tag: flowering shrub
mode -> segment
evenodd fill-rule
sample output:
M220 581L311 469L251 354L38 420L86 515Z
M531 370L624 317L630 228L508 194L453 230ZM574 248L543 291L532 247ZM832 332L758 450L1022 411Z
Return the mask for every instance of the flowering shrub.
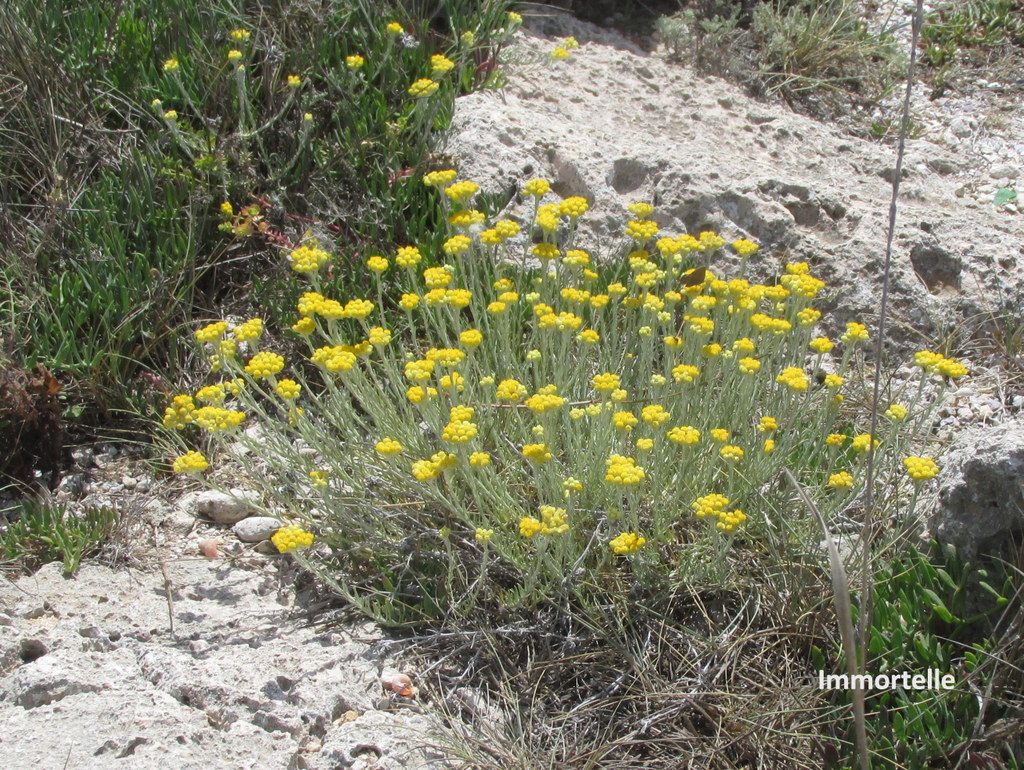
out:
M960 363L926 351L916 356L921 378L903 404L890 404L874 438L866 432L871 417L845 408L843 391L869 330L852 322L837 341L820 334L815 300L825 288L806 263L789 264L775 285L753 284L741 275L757 246L743 239L728 246L717 233L661 234L648 203L631 204L622 258L597 258L576 246L576 229L589 204L582 197L548 202L549 183L532 179L522 192L533 208L529 218L490 220L472 207L478 186L449 171L426 175L450 226L437 265L423 268L424 256L415 245L364 260L378 297L324 296L316 244L308 243L286 256L309 288L299 299L293 332L306 342L308 357L290 362L259 348L258 324L214 322L195 334L220 384L217 409L240 417L202 418L201 393L177 396L167 410L164 424L189 452L175 461L177 469L213 477L235 443L261 459L247 472L277 514L316 532L321 546L301 558L377 617L415 619L465 613L482 604L528 604L558 596L618 591L627 579L649 588L693 579L694 553L720 568L726 551L769 537L783 519L803 518L778 476L785 465L817 496L823 513L835 513L863 489L866 457L873 445L880 478L916 491L937 469L929 458L902 458L928 427L929 391L967 373ZM205 438L209 458L195 455L194 440ZM384 301L385 286L395 286L392 308Z

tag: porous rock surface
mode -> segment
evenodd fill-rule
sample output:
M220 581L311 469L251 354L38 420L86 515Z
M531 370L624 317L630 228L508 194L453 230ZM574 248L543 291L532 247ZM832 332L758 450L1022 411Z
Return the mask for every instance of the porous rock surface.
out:
M776 277L785 261L810 260L816 274L838 291L831 308L837 321L868 320L877 312L896 152L893 146L851 137L837 128L745 96L737 86L668 62L660 53L646 53L612 32L558 14L535 24L537 36L522 39L519 58L535 61L515 69L506 90L478 92L458 100L453 138L447 148L463 176L482 184L484 191L513 198L509 213L527 222L530 206L514 195L523 182L537 175L551 180L557 197L584 196L592 205L583 223L579 245L597 255L621 255L628 245L622 229L630 218L624 206L641 199L658 205L654 218L668 235L714 229L729 239L747 237L763 245L751 266L757 279ZM898 322L927 333L983 310L1024 308L1024 217L963 196L959 171L974 162L966 147L913 138L907 142L893 255L892 285L893 339L919 344L920 339ZM553 62L547 55L558 36L574 34L582 45L567 61ZM723 257L714 266L728 274L736 267Z
M998 554L1003 547L1024 532L1024 422L1019 419L995 426L975 426L960 433L954 446L945 456L943 470L939 477L940 488L939 503L931 526L939 541L955 545L963 558L972 559L977 555Z
M163 572L155 565L149 570L114 570L87 562L75 578L64 578L59 564L48 564L32 576L0 584L0 766L14 770L86 769L193 770L253 768L333 770L337 768L432 768L449 766L427 748L437 729L415 702L386 697L378 678L384 664L380 631L370 624L318 633L295 616L293 583L267 570L236 567L223 559L177 558L165 562L173 597L174 633L170 630Z

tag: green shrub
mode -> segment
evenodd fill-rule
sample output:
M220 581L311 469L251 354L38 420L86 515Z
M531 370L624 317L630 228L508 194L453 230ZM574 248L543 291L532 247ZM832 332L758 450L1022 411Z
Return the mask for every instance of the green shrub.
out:
M315 531L323 544L311 565L372 615L386 622L468 619L503 606L531 607L545 601L583 605L625 602L632 584L651 597L666 596L681 585L729 582L728 550L820 537L807 517L796 513L779 475L786 466L819 495L823 508L835 516L862 491L867 417L843 403L843 377L855 373L856 347L869 336L865 327L851 323L839 342L814 335L820 312L810 305L823 286L804 263L789 265L777 285L752 285L741 277L755 244L737 240L728 253L714 232L675 238L659 233L648 204L631 205L627 253L596 259L575 247L575 229L588 204L582 197L541 204L549 184L536 179L523 190L534 211L523 223L505 219L489 223L471 204L478 187L451 172L428 174L451 226L433 268L415 246L368 260L367 271L378 284L372 300L349 293L324 297L321 270L332 256L312 244L290 254L292 267L310 280L293 331L305 337L310 356L286 369L283 358L258 346L259 325L210 324L196 334L218 372L202 391L174 398L163 423L190 453L176 460L176 471L201 471L229 460L232 442L251 448L264 465L247 469L271 512ZM927 430L929 407L921 393L967 372L960 363L923 351L921 379L881 420L876 459L880 483L905 490L903 454ZM937 470L930 458L908 461L915 490ZM397 298L401 311L388 311L383 273ZM738 277L724 281L707 270L711 264ZM820 371L838 344L834 374Z
M252 268L271 247L312 227L334 236L340 249L384 248L434 229L423 190L406 178L430 162L457 94L495 82L495 57L510 28L503 1L480 5L469 0L446 3L446 28L416 5L349 0L321 6L298 0L274 4L249 17L232 0L112 3L88 0L69 15L59 4L19 1L0 8L0 73L12 98L0 131L7 149L0 159L0 198L10 203L14 234L3 243L5 283L12 286L11 335L26 341L26 365L42 362L65 375L96 404L123 406L141 367L161 370L177 357L172 330L236 285L247 286ZM217 205L258 206L264 227L245 243L227 244L218 229ZM416 106L406 93L414 80L432 74L432 57L449 54L455 69L437 75L438 93ZM340 283L357 278L347 261L339 261L334 277Z
M71 513L65 507L49 501L25 498L13 520L6 523L0 531L0 551L5 559L16 561L23 570L30 572L42 565L54 561L61 561L66 573L75 573L83 558L93 553L108 539L118 526L120 516L116 509L108 506L87 508L80 513Z
M1009 0L969 0L941 8L927 15L921 32L925 59L931 66L944 67L952 63L964 49L996 46L1010 44L1024 45L1024 14L1019 3Z
M715 74L736 78L759 93L785 98L792 106L815 111L845 111L851 103L869 103L887 94L902 74L903 65L890 27L886 24L880 32L870 32L856 0L829 0L823 3L806 0L768 0L752 3L732 3L721 0L703 0L671 16L660 19L657 28L660 36L677 57L693 61L695 66Z
M953 553L943 558L936 545L932 557L911 547L889 558L876 573L866 671L872 674L910 673L923 675L932 670L955 676L953 689L921 690L898 688L868 693L869 737L874 767L918 769L958 765L971 747L980 758L982 752L1000 754L1005 747L987 742L977 726L994 724L1007 714L1007 704L998 693L987 701L983 714L978 693L992 693L991 686L1014 661L1002 658L993 620L1007 609L1016 589L1010 575L995 568L985 571L960 562ZM849 692L837 691L834 699L845 709L849 704ZM1009 762L1013 757L1005 754L998 759Z

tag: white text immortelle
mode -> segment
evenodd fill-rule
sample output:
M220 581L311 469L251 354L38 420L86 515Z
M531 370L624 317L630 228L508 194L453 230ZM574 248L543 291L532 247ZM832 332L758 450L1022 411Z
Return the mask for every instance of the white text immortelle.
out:
M955 685L955 676L951 674L943 674L937 669L928 669L926 674L914 674L907 672L874 675L866 674L832 674L826 675L824 671L819 671L819 690L850 690L854 689L875 690L887 690L901 688L907 690L952 690Z

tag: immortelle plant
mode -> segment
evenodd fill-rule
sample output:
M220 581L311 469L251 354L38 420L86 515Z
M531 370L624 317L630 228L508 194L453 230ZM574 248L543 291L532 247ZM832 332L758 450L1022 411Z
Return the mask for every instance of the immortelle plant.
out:
M459 617L505 606L532 607L546 600L608 603L609 597L665 595L684 581L729 579L727 552L771 539L820 538L779 475L787 466L828 516L835 517L862 492L866 452L874 440L877 479L890 488L915 489L938 471L930 457L904 457L930 427L929 412L943 386L967 372L957 361L924 350L915 357L921 374L887 410L876 438L861 431L870 418L844 406L844 378L859 365L858 346L870 338L866 326L851 322L837 341L820 334L814 300L826 288L805 263L788 264L774 285L753 284L742 276L758 245L709 232L675 237L660 233L650 204L632 204L622 253L597 259L576 245L576 234L589 202L578 196L554 202L548 181L534 178L523 189L528 217L493 221L472 206L479 186L438 170L422 180L436 191L451 230L433 264L412 244L365 261L378 286L375 298L323 295L321 273L333 256L312 240L287 254L292 269L308 281L292 331L304 339L309 355L293 362L260 347L261 319L235 325L216 321L195 333L213 367L209 386L174 398L163 422L183 451L173 465L222 487L241 470L271 513L290 525L284 548L295 547L299 532L315 533L315 546L299 555L312 569L378 619L397 623Z

